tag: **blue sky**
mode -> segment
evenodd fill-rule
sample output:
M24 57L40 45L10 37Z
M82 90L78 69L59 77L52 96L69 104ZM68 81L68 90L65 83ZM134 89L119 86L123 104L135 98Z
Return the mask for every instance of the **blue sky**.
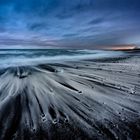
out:
M95 49L104 47L110 45L133 44L140 45L140 0L0 0L0 48L6 47L29 48L37 47L44 48L85 48L83 49L90 48Z

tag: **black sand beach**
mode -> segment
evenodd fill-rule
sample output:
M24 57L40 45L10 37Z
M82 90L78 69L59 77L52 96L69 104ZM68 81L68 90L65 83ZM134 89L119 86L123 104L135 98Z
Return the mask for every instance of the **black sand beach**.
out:
M140 140L140 57L138 53L137 55L130 55L129 57L102 59L94 61L95 60L80 60L72 62L68 62L48 64L42 64L35 66L24 66L1 69L0 74L0 140L91 140Z

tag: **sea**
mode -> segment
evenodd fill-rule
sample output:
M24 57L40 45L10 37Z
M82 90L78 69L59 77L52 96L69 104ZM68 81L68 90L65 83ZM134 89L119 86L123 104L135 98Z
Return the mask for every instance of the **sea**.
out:
M17 66L30 65L34 65L52 63L57 63L65 61L74 61L90 59L98 59L110 57L117 57L115 56L123 55L123 52L117 51L111 51L97 50L93 50L81 49L83 50L75 49L0 49L0 66L1 68L6 67Z

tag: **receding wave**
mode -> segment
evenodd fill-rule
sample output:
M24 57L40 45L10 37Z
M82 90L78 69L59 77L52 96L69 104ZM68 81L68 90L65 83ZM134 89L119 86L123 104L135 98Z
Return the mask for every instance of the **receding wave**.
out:
M122 52L104 51L85 50L53 50L53 52L52 52L48 50L42 50L38 51L34 50L19 51L10 51L5 50L7 51L0 51L0 59L1 59L0 63L1 67L21 66L26 65L34 65L46 63L53 63L65 61L73 61L89 59L98 59L110 57L115 57L123 54ZM16 52L16 56L15 54Z
M91 140L95 139L100 140L123 140L127 139L132 140L140 140L140 67L139 63L134 62L140 62L140 56L135 54L130 57L121 56L125 59L120 59L121 52L102 51L84 50L24 50L14 55L10 54L0 55L1 68L5 65L10 66L18 65L18 66L0 69L0 140L79 140ZM83 59L89 59L93 59L92 61L76 61ZM101 59L99 64L98 60L94 61L94 59ZM111 57L108 59L103 60L102 58ZM28 66L20 66L22 65L30 65ZM64 61L71 61L69 62L62 62Z
M50 64L42 64L35 66L29 66L11 67L0 71L0 140L79 140L91 140L95 139L100 140L123 140L127 139L132 140L140 140L140 79L139 75L140 71L140 65L134 64L136 63L130 64L130 58L125 66L123 62L111 63L106 62L102 63L91 61L84 61ZM54 63L58 58L62 59L72 59L70 56L57 56L51 57ZM35 59L34 63L43 61L50 60L50 57L41 57ZM33 61L33 58L24 60L25 64L29 61ZM74 56L73 59L78 58L81 59L81 56ZM92 56L99 57L101 56L98 54Z

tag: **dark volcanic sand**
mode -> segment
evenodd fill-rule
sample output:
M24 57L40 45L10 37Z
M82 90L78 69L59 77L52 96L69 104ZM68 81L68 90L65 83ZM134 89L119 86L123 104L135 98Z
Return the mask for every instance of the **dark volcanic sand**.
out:
M106 61L101 62L87 61L70 62L59 64L50 64L27 67L8 68L0 71L0 140L86 140L93 139L102 140L113 140L117 139L124 140L140 140L140 64L140 57L130 57L129 59Z

